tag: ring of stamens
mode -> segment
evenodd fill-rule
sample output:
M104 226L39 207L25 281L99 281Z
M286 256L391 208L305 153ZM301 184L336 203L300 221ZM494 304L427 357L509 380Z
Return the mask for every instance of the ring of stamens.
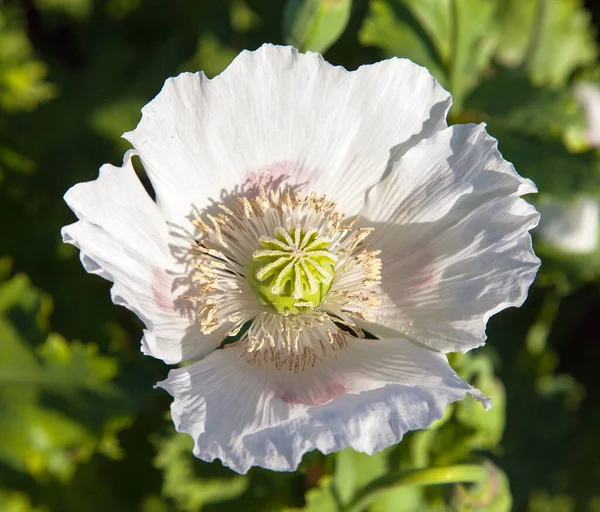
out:
M358 218L345 222L345 216L336 211L334 203L316 195L298 196L292 189L261 191L253 197L237 197L237 210L223 204L216 205L220 213L195 218L193 222L201 234L190 253L194 287L186 298L194 302L200 329L206 335L220 328L223 341L243 331L238 341L243 347L242 355L252 364L273 363L276 368L300 371L319 362L329 355L335 357L347 345L347 338L364 336L356 321L370 321L379 303L379 285L381 277L381 262L378 251L369 250L363 243L373 228L354 228Z

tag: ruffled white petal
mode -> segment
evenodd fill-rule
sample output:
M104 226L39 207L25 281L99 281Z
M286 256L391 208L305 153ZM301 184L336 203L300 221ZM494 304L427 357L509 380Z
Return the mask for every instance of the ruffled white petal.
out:
M378 182L387 168L414 144L446 125L445 117L450 104L450 96L426 70L405 59L393 59L362 67L352 72L329 64L317 53L301 54L291 47L265 45L253 52L243 51L222 74L209 81L202 73L186 73L168 80L157 97L143 109L143 117L136 129L124 135L138 151L155 190L159 207L170 221L181 222L194 208L201 209L213 202L270 179L292 185L309 184L306 191L327 195L330 200L337 200L341 211L354 214L363 203L367 188Z
M594 251L598 248L600 225L600 212L598 201L593 197L584 195L571 204L557 199L548 199L539 205L541 216L540 224L536 232L540 238L562 251L573 254L586 254Z
M540 263L533 253L529 232L538 222L536 210L519 196L536 191L532 182L519 176L511 164L503 160L496 146L497 142L486 133L483 125L457 125L438 132L409 150L395 166L390 174L370 191L363 215L377 229L368 243L372 249L381 249L383 303L376 322L390 329L442 351L465 351L485 343L485 324L491 315L509 306L522 305Z
M194 455L209 462L219 457L225 465L242 474L255 465L275 470L295 470L305 452L315 449L327 454L350 446L356 450L371 454L398 442L407 431L424 428L442 415L447 404L462 398L468 393L490 406L490 402L480 392L463 382L451 368L443 354L405 340L362 340L352 339L336 360L331 358L299 373L246 363L246 357L239 358L239 346L216 351L197 363L170 372L167 380L158 384L175 398L171 408L173 420L178 431L189 433L195 441Z
M126 307L136 313L146 325L142 346L142 352L172 363L203 355L215 349L226 330L213 332L210 336L202 335L194 323L187 304L178 299L176 282L181 273L171 252L173 240L166 222L155 204L145 191L134 170L129 152L125 157L123 167L103 165L97 180L73 186L65 195L65 200L80 220L62 229L63 240L80 248L82 264L86 270L114 282L111 292L113 302Z

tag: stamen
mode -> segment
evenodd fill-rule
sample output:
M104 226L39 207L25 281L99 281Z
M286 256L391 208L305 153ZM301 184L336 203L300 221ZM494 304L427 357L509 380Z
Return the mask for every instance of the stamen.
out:
M236 343L242 344L248 361L256 365L271 364L278 369L298 372L318 363L327 357L336 357L352 337L365 336L357 324L361 320L372 320L380 302L381 261L378 251L371 251L364 245L373 228L355 228L358 218L347 219L335 209L336 205L321 195L299 196L291 188L282 190L261 189L255 197L238 197L236 209L218 203L217 211L191 221L198 230L199 238L189 252L190 288L181 298L192 302L190 309L195 314L200 331L207 335L218 329L222 339L242 335Z
M328 356L337 357L342 349L347 345L347 333L338 328L327 314L314 312L306 315L290 316L286 317L275 313L264 313L257 317L250 328L244 347L240 357L248 357L247 362L259 365L263 363L271 363L279 370L285 369L298 373L308 367L314 366Z

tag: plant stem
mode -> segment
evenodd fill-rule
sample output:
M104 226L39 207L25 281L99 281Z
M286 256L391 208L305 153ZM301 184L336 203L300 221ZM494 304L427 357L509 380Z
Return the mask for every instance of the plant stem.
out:
M488 478L488 473L484 466L468 464L450 466L398 472L383 476L373 481L358 492L350 504L345 508L343 512L362 512L381 492L397 488L458 483L475 483Z

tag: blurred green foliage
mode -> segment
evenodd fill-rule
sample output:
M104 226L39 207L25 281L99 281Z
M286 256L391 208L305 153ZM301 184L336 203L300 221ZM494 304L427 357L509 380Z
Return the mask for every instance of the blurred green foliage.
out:
M0 461L13 469L27 473L37 478L53 477L64 483L70 481L78 463L88 460L96 450L110 457L119 457L121 454L115 434L128 423L127 417L119 417L124 411L122 394L111 383L118 371L116 360L99 354L95 344L69 343L58 333L48 333L48 319L51 309L51 299L31 286L26 276L19 274L0 284L0 423L2 438L0 445ZM6 271L8 266L6 259L1 261Z
M314 51L323 53L338 39L348 23L352 3L351 0L290 0L286 4L283 21L283 27L286 43L294 46L302 51Z
M217 74L244 48L254 49L264 42L292 43L304 50L325 51L327 60L350 69L391 56L407 57L428 68L454 96L451 122L487 122L505 157L540 187L539 197L573 198L580 194L600 195L599 153L584 142L585 122L572 90L579 76L600 84L596 37L590 15L577 0L233 0L208 2L141 0L0 0L0 220L0 386L0 510L10 512L278 510L333 511L600 511L600 385L596 376L600 357L600 251L575 257L534 239L544 263L526 306L501 313L490 321L488 347L465 355L452 355L451 362L461 375L495 400L489 413L470 398L449 407L444 417L428 430L409 433L401 443L371 457L347 449L335 455L308 454L296 474L278 474L255 468L242 478L223 467L194 459L189 437L175 433L167 415L168 398L151 386L167 374L165 366L139 354L140 323L126 311L110 304L107 283L83 273L74 249L60 244L59 227L74 220L60 197L74 183L93 179L104 161L119 162L127 144L119 136L138 122L141 107L159 90L165 78L187 70Z
M55 88L45 81L47 66L41 61L33 57L33 49L25 31L23 20L18 15L18 11L5 7L0 13L0 108L6 111L32 110L41 103L50 99L55 96Z

